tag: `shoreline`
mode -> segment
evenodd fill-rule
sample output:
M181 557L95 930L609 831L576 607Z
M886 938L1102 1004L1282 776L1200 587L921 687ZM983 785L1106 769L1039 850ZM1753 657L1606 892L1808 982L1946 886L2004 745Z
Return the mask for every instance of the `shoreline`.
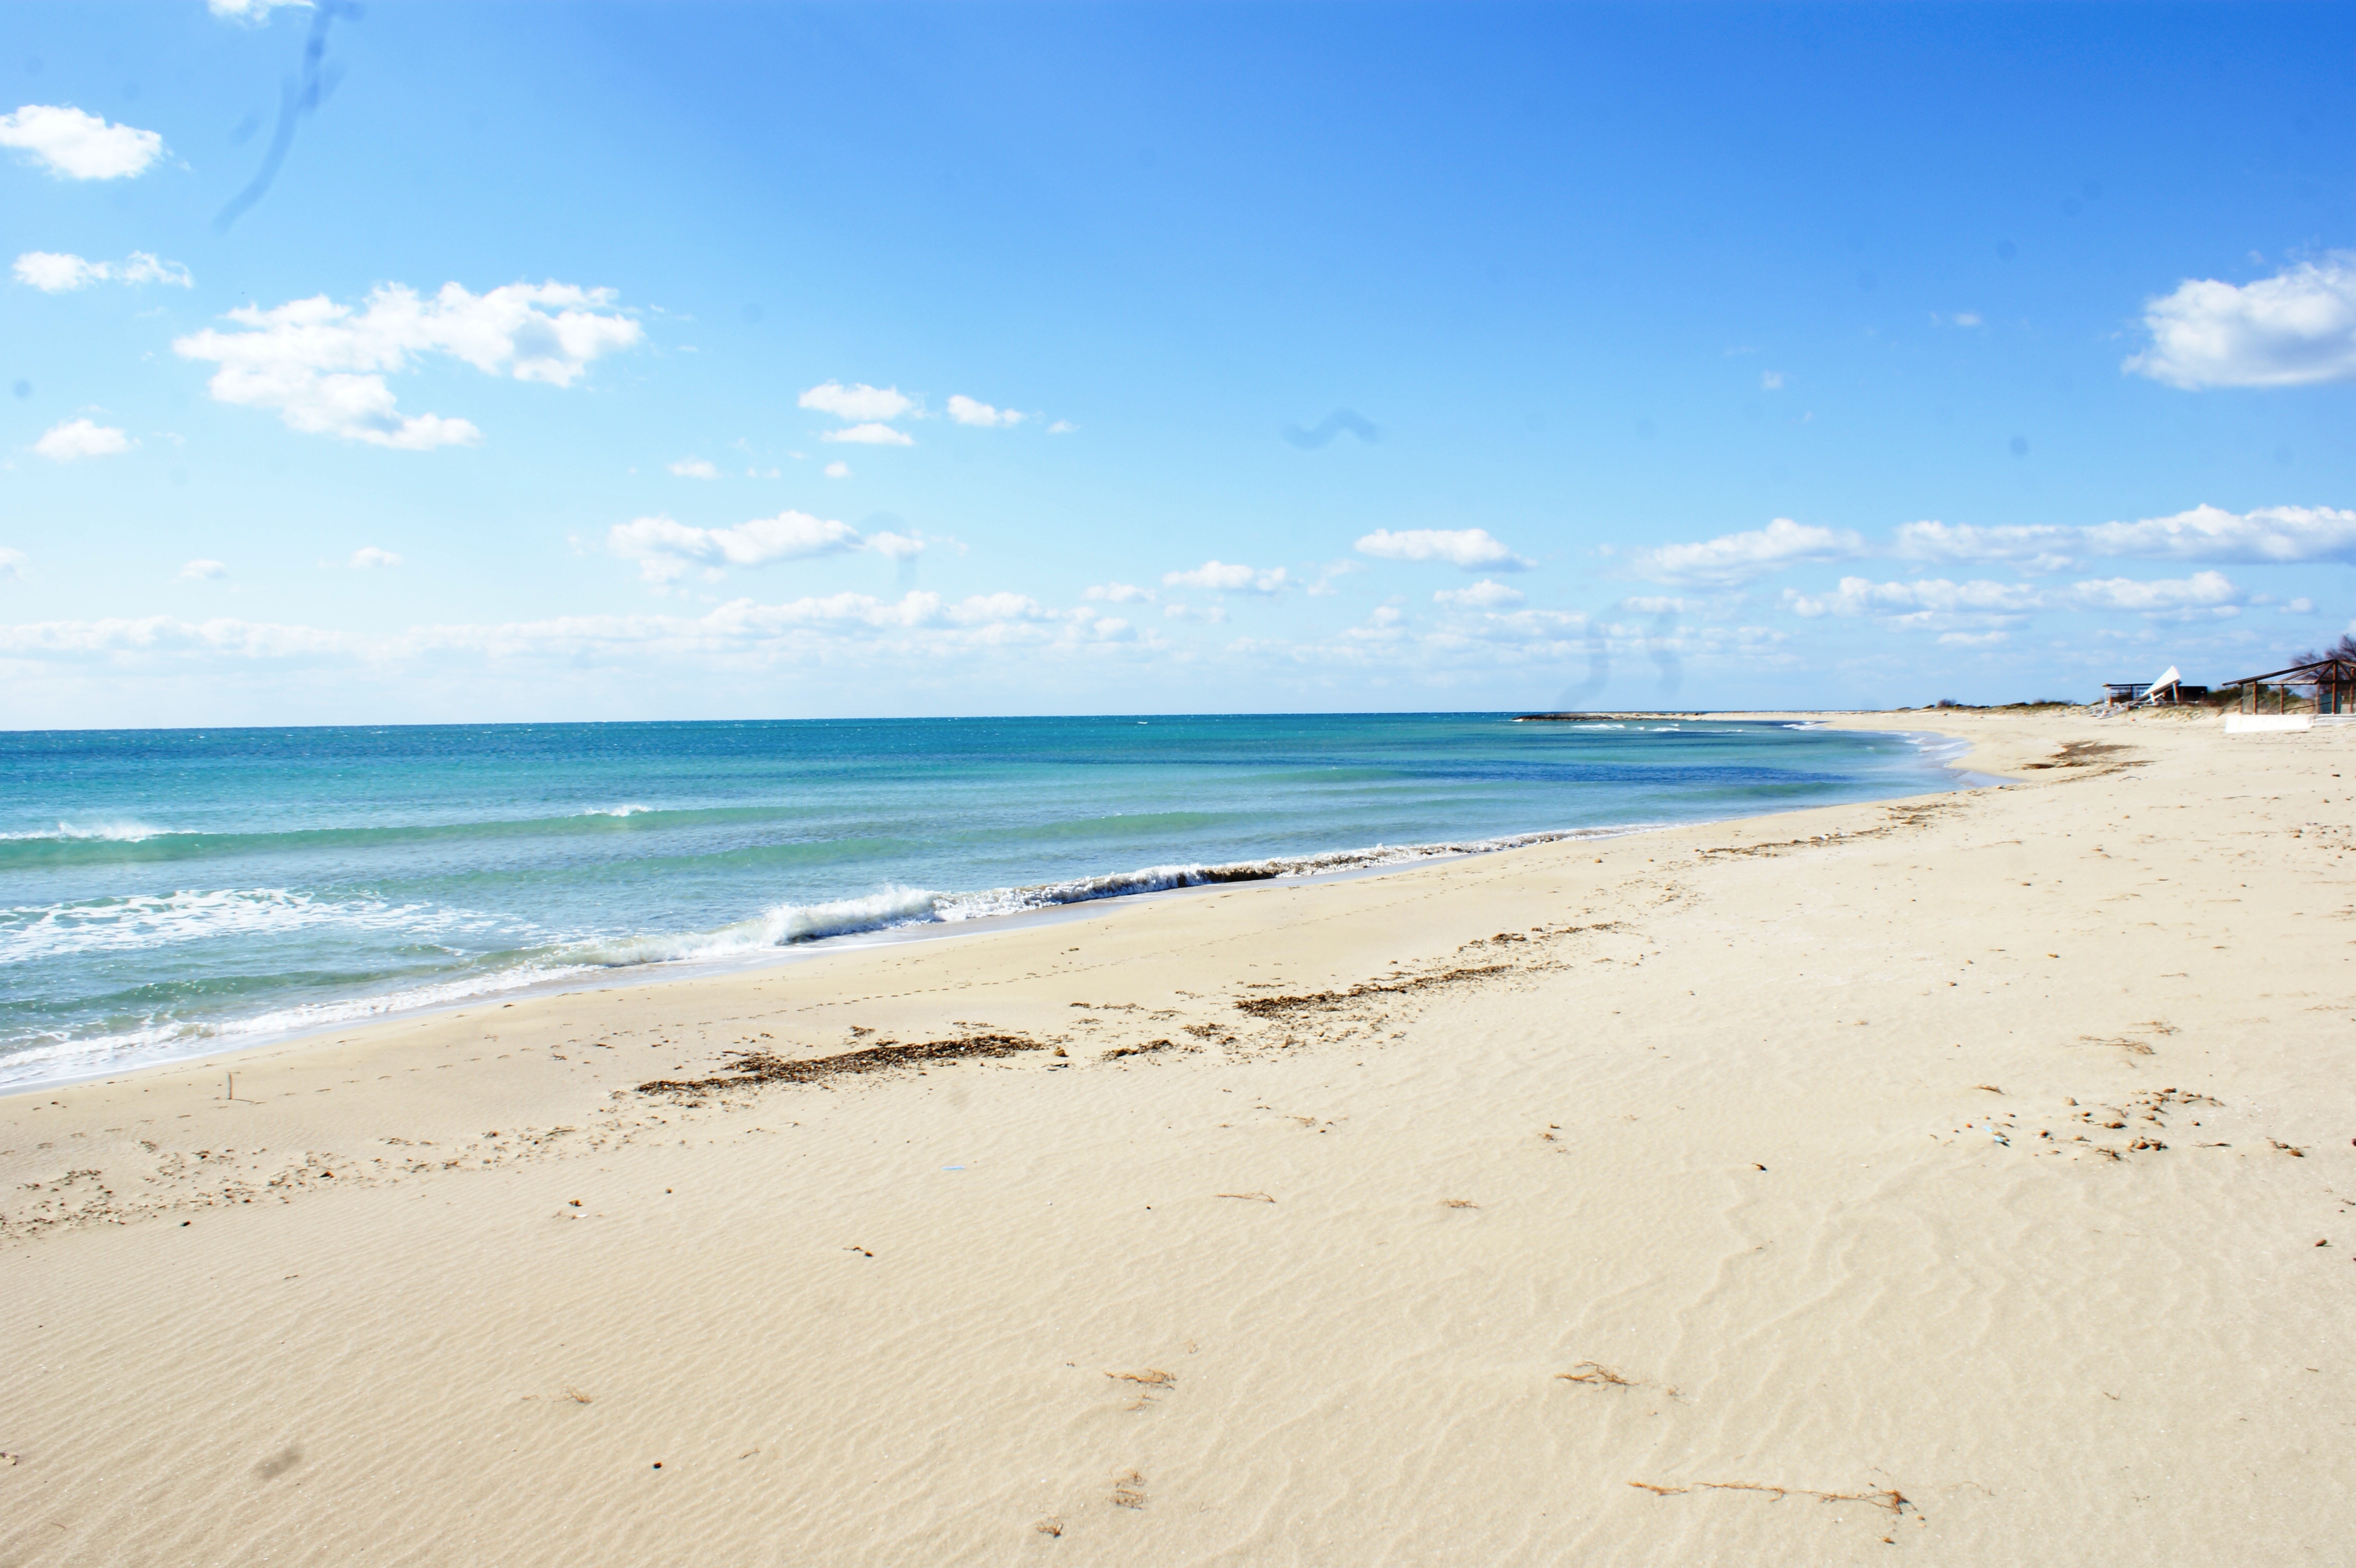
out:
M1205 879L1172 886L1146 886L949 919L906 919L716 954L604 963L585 961L544 977L498 983L510 971L481 975L481 985L454 996L389 1006L413 992L303 1004L291 1011L365 1007L343 1016L258 1030L252 1020L228 1020L197 1049L162 1051L115 1065L0 1082L0 1101L94 1082L111 1082L158 1069L179 1067L228 1071L248 1053L481 1008L638 984L689 984L900 942L944 940L1058 921L1073 911L1261 882L1306 883L1387 875L1415 867L1515 851L1548 842L1580 842L1750 820L1772 811L1673 823L1642 823L1589 829L1535 829L1503 835L1460 849L1446 843L1366 846L1182 868ZM1982 788L2015 781L1965 769L1956 757L1931 757L1930 739L1966 741L1937 731L1826 725L1914 741L1931 765L1952 776L1951 789ZM1403 858L1261 876L1224 875L1264 865L1372 857L1387 853ZM1815 714L1736 713L1710 714L1646 714L1654 718L1702 718L1729 723L1814 724ZM1113 883L1177 867L1148 867L1077 880ZM937 897L966 898L1035 890L1020 886ZM22 1062L47 1050L71 1050L73 1041L9 1058ZM416 988L432 993L464 983L455 980Z

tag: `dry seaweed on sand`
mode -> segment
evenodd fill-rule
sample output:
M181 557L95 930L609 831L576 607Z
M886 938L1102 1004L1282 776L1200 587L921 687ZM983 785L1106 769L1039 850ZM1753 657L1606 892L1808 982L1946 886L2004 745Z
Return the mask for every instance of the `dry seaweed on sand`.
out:
M1046 1047L1020 1035L989 1034L910 1045L889 1043L829 1057L804 1058L785 1058L765 1050L729 1051L730 1070L699 1079L655 1079L637 1086L641 1093L696 1093L770 1083L812 1083L836 1077L884 1072L930 1062L971 1058L1000 1058Z
M1691 1487L1667 1486L1641 1481L1630 1481L1629 1486L1665 1497L1686 1494L1697 1489L1764 1492L1779 1502L1788 1496L1802 1496L1826 1502L1854 1501L1899 1515L1916 1505L1893 1487L1854 1493L1833 1492L1803 1487L1746 1482L1722 1483L1703 1482Z
M1572 1371L1556 1374L1558 1380L1587 1384L1622 1387L1637 1386L1635 1380L1628 1379L1615 1369L1596 1361L1587 1360L1577 1364Z
M1311 1008L1334 1006L1372 995L1408 993L1435 986L1485 977L1513 970L1512 964L1501 963L1458 968L1398 983L1360 983L1345 992L1326 991L1304 994L1237 999L1236 1009L1258 1017L1275 1017Z

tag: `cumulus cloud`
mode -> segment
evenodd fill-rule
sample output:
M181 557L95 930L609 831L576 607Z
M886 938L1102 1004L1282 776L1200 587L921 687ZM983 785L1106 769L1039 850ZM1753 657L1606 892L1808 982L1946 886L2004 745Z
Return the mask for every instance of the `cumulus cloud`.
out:
M708 529L682 524L665 515L642 518L609 528L606 545L614 555L637 562L643 580L658 585L671 583L693 567L752 566L861 550L868 542L849 524L788 510L773 518L754 520L730 528Z
M1242 564L1222 563L1214 558L1197 568L1164 574L1164 585L1223 592L1247 591L1268 595L1280 593L1291 585L1285 567L1259 570Z
M1481 528L1459 530L1379 530L1357 539L1354 548L1363 553L1381 559L1411 562L1442 561L1467 571L1496 570L1512 572L1527 569L1536 564L1519 555Z
M53 461L66 462L120 454L129 450L134 444L122 429L100 425L87 418L80 418L54 424L36 441L32 449L38 455Z
M2201 560L2252 564L2285 564L2329 560L2356 561L2356 510L2283 506L2261 508L2239 514L2204 504L2180 513L2131 522L2113 521L2082 531L2087 553L2100 556Z
M75 254L31 252L18 255L13 268L16 281L48 294L77 290L109 274L107 263L92 263Z
M2072 585L2072 599L2083 608L2132 611L2150 615L2187 615L2234 616L2246 596L2227 578L2216 571L2203 571L2183 579L2144 581L2118 578L2082 581Z
M598 615L498 624L421 626L389 637L225 618L194 622L172 617L0 625L0 655L52 660L198 664L223 659L366 660L380 667L443 655L459 655L473 671L486 659L661 658L831 661L851 647L916 663L1012 648L1070 649L1137 639L1133 628L1088 610L1054 611L1020 594L1000 593L951 600L913 590L893 601L849 592L766 606L745 598L714 607L702 616Z
M183 579L204 580L218 578L226 575L227 568L224 563L214 559L199 558L187 561L177 575Z
M274 9L282 7L310 8L313 0L208 0L209 9L216 18L249 25L258 25L266 21Z
M706 480L715 479L720 476L716 466L709 460L698 457L685 457L668 464L668 471L676 476Z
M365 570L399 567L404 560L399 553L370 545L361 547L354 552L348 564L351 569Z
M1960 584L1943 579L1875 584L1866 577L1846 576L1835 593L1813 596L1787 589L1783 601L1794 613L1806 618L1878 613L1903 621L1927 616L1951 616L1961 613L2015 615L2042 607L2045 601L2040 592L2029 585L1978 580Z
M2178 618L2235 615L2251 597L2221 574L2209 570L2183 579L2154 581L2117 578L2081 581L2057 598L2029 585L1980 580L1960 583L1939 579L1877 584L1864 577L1844 577L1836 592L1814 596L1786 590L1785 607L1803 617L1873 615L1892 628L1935 628L1958 626L1997 627L2017 624L2031 610L2049 607L2119 611ZM1978 646L2002 638L1943 636L1942 642Z
M106 179L138 176L163 156L164 143L160 134L113 123L69 106L26 105L0 117L0 145L16 150L57 177L78 179Z
M1896 553L1904 557L1934 561L1974 562L1997 561L2020 563L2033 570L2051 571L2069 565L2080 545L2081 530L2050 525L1951 525L1933 520L1904 524L1896 532Z
M1526 602L1526 596L1519 591L1484 577L1481 582L1465 588L1439 590L1432 596L1435 603L1464 608L1493 609L1521 605Z
M1085 590L1084 597L1092 600L1117 603L1141 602L1153 602L1157 596L1149 589L1124 583L1114 582L1108 584L1090 586Z
M402 415L385 377L412 368L427 353L446 355L491 375L568 388L599 358L637 344L644 336L638 323L609 309L614 293L552 282L507 285L477 296L454 282L428 299L400 285L380 286L359 309L320 295L271 308L240 307L227 316L241 330L207 329L174 341L177 354L220 365L208 386L218 402L276 410L289 428L408 450L477 443L482 435L470 421L434 414Z
M1666 545L1637 554L1634 568L1643 576L1675 585L1733 587L1794 564L1855 558L1864 553L1863 542L1853 532L1802 524L1779 517L1763 529L1732 533L1699 542Z
M249 622L223 618L196 623L171 617L31 623L0 626L0 655L61 660L150 655L307 658L356 651L355 639L345 634L318 628Z
M986 427L1010 427L1019 424L1027 416L1021 412L1010 409L1002 410L960 394L953 394L948 401L948 412L953 420L961 424Z
M865 545L895 563L910 560L926 550L927 542L922 536L915 534L905 535L888 531L880 531L867 537Z
M13 269L16 281L48 293L72 292L96 282L117 281L132 285L154 282L192 288L193 275L184 264L163 260L150 252L134 252L122 263L91 262L72 253L27 252L16 257Z
M826 478L838 479L846 478L851 476L852 471L847 462L837 460L826 464L822 471Z
M900 392L895 387L880 389L862 383L846 387L838 381L830 381L809 389L799 394L798 406L830 414L847 422L889 421L906 413L916 406L914 400Z
M909 446L915 445L913 437L894 426L877 422L870 422L822 433L819 439L829 442L867 445Z
M2238 286L2215 280L2184 280L2172 294L2147 301L2143 320L2150 346L2124 361L2122 369L2189 391L2212 387L2282 387L2356 378L2356 252L2336 252L2319 263L2308 261L2269 278Z
M2061 570L2085 557L2210 561L2251 564L2280 564L2356 559L2356 510L2288 506L2260 508L2240 514L2205 504L2165 517L2078 527L2046 525L1974 526L1922 521L1898 529L1894 550L1902 557L1951 562L2009 562L2035 573Z

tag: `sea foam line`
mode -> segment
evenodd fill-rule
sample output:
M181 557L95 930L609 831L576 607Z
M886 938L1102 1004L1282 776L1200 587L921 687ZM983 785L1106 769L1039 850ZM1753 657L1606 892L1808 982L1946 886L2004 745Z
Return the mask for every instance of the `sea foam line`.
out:
M84 826L60 820L54 830L0 832L0 841L84 842L89 841L139 843L153 838L170 835L175 830L157 828L137 822L111 822Z
M830 938L925 924L953 924L1087 902L1191 887L1382 868L1552 843L1616 836L1655 825L1636 824L1613 828L1545 832L1483 839L1356 849L1226 863L1170 865L1055 882L954 894L894 886L861 897L817 903L778 905L762 915L710 931L592 940L559 950L567 961L614 967L723 959Z

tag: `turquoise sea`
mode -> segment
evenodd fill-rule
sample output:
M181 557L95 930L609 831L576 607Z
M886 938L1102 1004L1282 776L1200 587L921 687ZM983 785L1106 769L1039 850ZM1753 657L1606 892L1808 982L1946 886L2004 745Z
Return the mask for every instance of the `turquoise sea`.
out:
M1952 788L1956 780L1922 738L1752 722L1519 723L1499 714L768 722L17 733L0 735L0 1087L74 1078L484 995L630 972L751 961L805 943L1219 881L1324 873L1508 847L1545 836L1605 832Z

